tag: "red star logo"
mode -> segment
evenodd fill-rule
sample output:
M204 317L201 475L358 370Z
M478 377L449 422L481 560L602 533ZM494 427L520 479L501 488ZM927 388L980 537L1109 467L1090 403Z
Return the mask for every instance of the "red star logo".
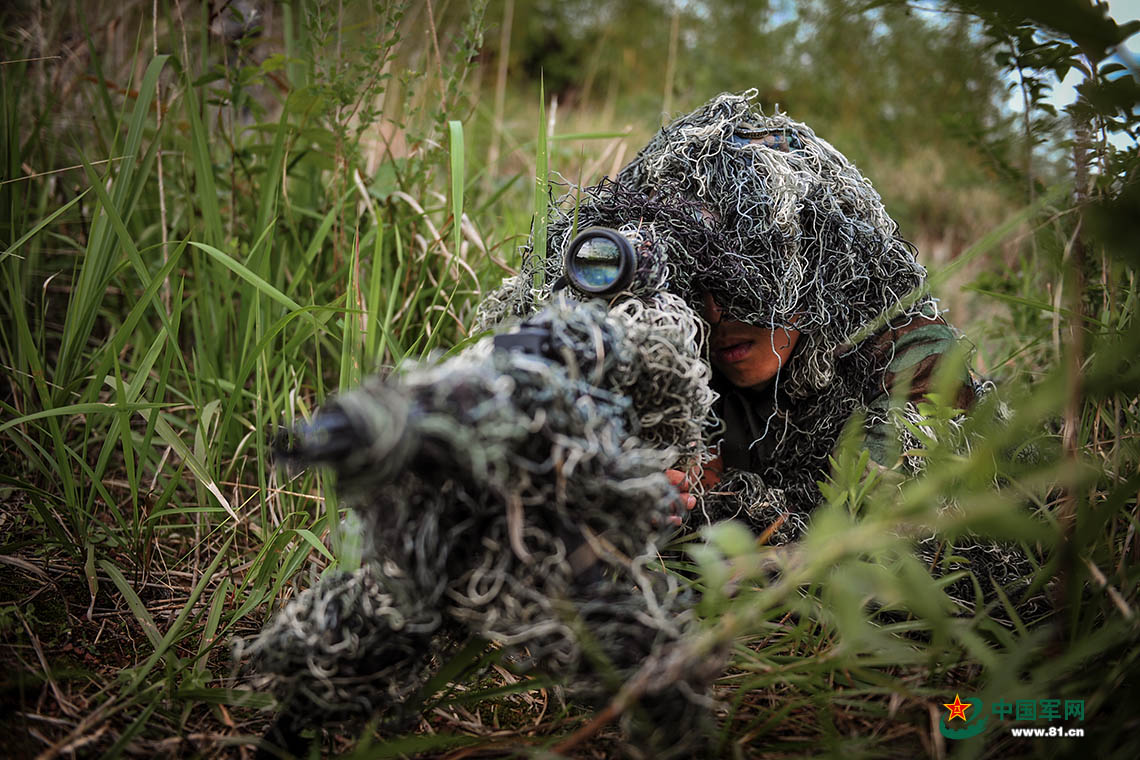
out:
M962 703L958 694L956 694L954 703L944 703L944 706L948 708L950 713L947 719L947 724L955 718L961 718L965 723L966 719L965 711L973 705L970 703Z

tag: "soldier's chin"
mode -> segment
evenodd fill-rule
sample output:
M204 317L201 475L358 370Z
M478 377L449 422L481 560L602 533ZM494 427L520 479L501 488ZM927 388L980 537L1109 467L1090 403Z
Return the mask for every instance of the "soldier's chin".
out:
M721 374L733 385L739 388L758 390L768 385L779 371L767 371L762 368L743 367L738 364L719 367Z

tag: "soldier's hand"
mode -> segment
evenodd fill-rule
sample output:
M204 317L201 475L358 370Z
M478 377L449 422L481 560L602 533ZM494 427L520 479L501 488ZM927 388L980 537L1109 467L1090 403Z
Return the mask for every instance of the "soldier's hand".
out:
M688 473L673 469L667 469L665 473L670 482L680 493L672 508L672 513L668 519L671 524L678 526L682 525L682 518L679 511L682 507L689 512L696 507L696 497L689 493L690 485Z

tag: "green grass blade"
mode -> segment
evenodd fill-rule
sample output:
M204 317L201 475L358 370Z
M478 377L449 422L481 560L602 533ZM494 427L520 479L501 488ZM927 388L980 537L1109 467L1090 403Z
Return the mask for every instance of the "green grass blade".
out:
M0 256L0 263L10 256L14 255L18 249L80 201L91 190L89 188L82 191L69 201L41 220L4 251Z
M293 529L293 533L298 536L315 549L327 559L335 563L335 558L329 550L311 530L305 529Z
M464 152L464 140L462 124L458 121L449 121L452 210L453 247L452 255L458 258L461 254L462 238L461 222L463 209L465 159ZM450 315L455 296L460 286L459 274L451 290L439 316L435 323L423 352L430 352L439 342L444 321ZM430 319L430 312L436 305L439 294L442 288L442 276L441 287L436 289L425 316Z
M1058 306L1047 301L1010 294L997 292L973 286L967 286L962 289L999 301L1024 306L1048 313L1057 313L1069 319L1081 318L1104 330L1110 329L1108 325L1086 314L1078 315L1070 309Z
M255 287L259 292L292 311L299 312L317 328L323 330L323 325L315 319L295 301L241 263L214 247L208 244L190 241L191 245L207 254L213 259Z
M379 353L382 337L382 333L386 326L381 310L381 301L383 290L383 277L386 269L383 256L384 228L382 220L378 219L375 232L367 298L367 324L365 357L370 369L383 359ZM388 293L395 293L395 287L389 287ZM389 301L393 300L390 294Z
M147 412L167 405L156 403L130 403L123 405L107 402L86 402L42 410L18 417L0 425L0 433L17 426L42 419L71 416L108 413L112 414L124 412Z
M109 759L120 757L130 743L145 727L156 709L160 704L158 700L153 700L146 704L140 714L116 740L102 757Z
M278 193L284 174L284 165L286 136L289 130L288 103L278 121L271 152L265 164L266 169L263 175L263 182L258 202L258 214L254 229L263 230L268 229L273 218L276 214Z
M162 641L162 635L145 605L118 568L106 559L98 561L98 565L108 574L138 621L148 639L154 647L158 647Z
M254 709L265 709L274 705L274 700L271 695L246 689L208 688L189 688L178 690L175 695L178 699L187 701L243 707Z
M195 668L197 672L202 673L206 668L206 658L210 649L217 643L216 638L222 614L225 608L228 596L232 588L232 584L229 578L224 578L213 595L204 631L198 650L198 656Z
M545 278L544 267L547 251L547 221L549 198L549 160L548 137L545 109L544 81L540 78L539 94L540 98L538 119L539 133L536 148L536 176L534 214L532 226L533 252L538 264L533 277L533 287L537 290L543 287Z
M239 517L205 466L193 453L166 421L156 415L155 424L155 431L164 442L169 445L172 449L187 466L203 486L209 491L235 522L241 522ZM137 405L141 407L136 409L144 418L149 423L151 419L151 413L154 407L159 405Z
M460 256L462 240L461 222L463 214L465 164L464 141L464 135L462 123L456 119L448 122L450 143L451 195L452 207L453 255Z
M413 698L413 704L424 705L434 696L440 692L451 682L459 678L461 674L471 669L476 663L480 661L490 645L485 639L475 636L468 641L461 650L455 653L423 686L417 696Z
M112 269L115 256L114 242L107 227L107 218L105 214L93 222L86 252L82 262L65 318L59 359L56 369L56 383L65 387L72 381L79 358L93 327L97 310L103 301L106 281ZM136 169L137 158L154 96L157 79L169 56L163 55L152 60L145 73L129 126L118 174L114 180L112 201L101 204L103 211L114 209L121 220L129 219L133 210L127 201L134 193L131 185ZM91 185L98 192L105 193L100 180L95 180Z
M218 203L213 164L209 148L209 140L201 118L200 109L195 88L190 82L188 72L185 84L185 109L190 127L190 159L194 168L197 191L196 196L205 227L205 241L214 247L223 244L223 227Z
M360 287L359 275L360 267L360 255L359 236L358 232L354 236L349 264L348 279L344 296L345 304L340 352L340 370L338 382L338 390L343 391L358 384L360 371L358 344L360 314L356 308Z
M222 560L226 558L227 552L233 541L231 535L222 545L208 567L203 573L177 617L145 663L132 673L131 684L123 690L128 693L138 688L157 662L165 657L166 653L182 633L185 625L207 585L215 580L214 575Z
M433 756L442 756L439 751L478 744L487 741L485 738L456 734L407 735L385 740L382 744L374 745L370 736L366 734L359 745L353 751L342 756L346 760L383 760L389 758L404 758L429 753Z

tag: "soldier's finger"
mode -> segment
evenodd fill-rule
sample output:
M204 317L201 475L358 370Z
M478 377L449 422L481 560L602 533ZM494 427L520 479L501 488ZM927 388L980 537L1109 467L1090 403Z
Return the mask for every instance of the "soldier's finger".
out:
M672 469L667 469L665 473L670 483L680 491L685 493L689 488L689 484L687 478L687 474L681 471Z

